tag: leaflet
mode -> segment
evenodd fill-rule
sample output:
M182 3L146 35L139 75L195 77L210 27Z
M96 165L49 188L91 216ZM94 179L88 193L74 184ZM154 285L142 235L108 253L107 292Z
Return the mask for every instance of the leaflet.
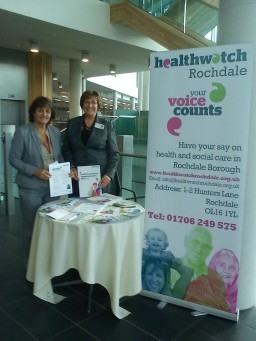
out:
M103 207L97 204L82 203L80 204L74 208L74 212L77 212L87 214L92 214L92 215L97 213L97 212Z
M81 166L77 167L78 173L79 179L80 177L79 184L79 189L80 197L89 198L87 197L97 196L101 196L102 192L101 187L100 189L99 183L101 179L100 170L100 166L98 165L92 165L90 166Z
M70 175L69 177L70 169L70 164L69 162L66 162L62 163L51 163L49 166L49 172L50 172L52 176L49 180L50 190L50 196L52 197L70 194L72 193L72 183Z
M55 209L54 211L47 213L47 215L57 220L70 221L74 219L79 216L79 213L75 212L70 212L64 209Z
M107 204L111 204L117 202L121 200L125 200L122 197L109 194L110 193L103 193L101 196L97 197L98 196L92 197L87 198L87 200L95 203L104 205Z

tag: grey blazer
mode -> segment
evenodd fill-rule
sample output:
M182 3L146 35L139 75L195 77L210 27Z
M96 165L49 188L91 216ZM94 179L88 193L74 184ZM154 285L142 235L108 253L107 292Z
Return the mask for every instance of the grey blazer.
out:
M97 115L94 127L92 131L86 146L82 142L80 137L81 133L83 118L85 116L80 116L73 118L68 121L66 130L63 142L62 151L63 156L66 162L70 162L74 166L100 165L101 172L101 176L106 175L113 179L120 156L116 140L116 136L111 123L105 119Z
M44 164L43 159L41 153L41 148L36 129L34 124L30 123L25 125L17 127L12 142L9 155L9 162L17 171L16 179L16 183L20 186L28 188L35 189L45 186L45 180L38 179L34 174L37 168L44 168ZM53 151L53 155L54 161L64 162L61 152L61 139L60 130L53 126L49 125L48 130Z

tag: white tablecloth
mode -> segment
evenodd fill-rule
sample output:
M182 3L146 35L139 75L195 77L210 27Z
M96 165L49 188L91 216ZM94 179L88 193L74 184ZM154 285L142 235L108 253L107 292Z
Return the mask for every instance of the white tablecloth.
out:
M137 216L123 221L104 224L98 224L77 219L68 222L55 220L42 213L38 212L36 217L31 245L27 274L26 278L30 281L34 283L33 293L38 297L52 303L57 303L65 297L55 294L53 291L51 280L53 277L63 275L69 268L74 268L78 270L81 278L84 282L91 284L99 283L108 290L111 300L111 308L116 317L121 318L126 316L130 313L119 306L119 298L138 294L141 290L141 263L143 242L144 224L144 209L140 206L142 212Z

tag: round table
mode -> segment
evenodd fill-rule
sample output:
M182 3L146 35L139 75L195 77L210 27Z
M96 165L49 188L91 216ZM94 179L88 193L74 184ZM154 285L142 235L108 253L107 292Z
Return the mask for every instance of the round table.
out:
M52 303L59 303L64 297L54 293L51 281L52 277L63 275L68 269L73 268L78 270L81 278L85 282L89 284L99 283L108 290L111 301L111 307L115 317L122 318L126 316L130 313L119 306L119 299L124 296L129 296L137 294L141 291L141 263L143 242L145 209L143 207L133 202L139 213L134 216L122 216L122 219L102 224L92 221L86 221L79 216L73 220L63 221L51 218L44 212L46 211L39 208L35 221L30 251L27 273L26 277L29 281L34 282L33 294L42 299ZM55 206L59 202L52 202L51 204ZM89 201L83 200L83 204Z

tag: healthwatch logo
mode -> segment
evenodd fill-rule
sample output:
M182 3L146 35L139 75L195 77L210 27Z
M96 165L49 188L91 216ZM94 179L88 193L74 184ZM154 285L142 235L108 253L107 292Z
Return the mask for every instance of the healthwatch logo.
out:
M196 55L195 53L185 54L181 54L177 57L163 59L158 57L155 57L153 68L170 68L174 67L195 66L204 65L217 64L236 63L243 62L247 61L247 52L240 50L242 49L237 49L234 52L228 53L224 51L220 53L205 55Z
M172 96L167 99L172 112L172 116L167 123L167 130L172 136L180 136L180 129L184 123L184 118L198 119L201 117L216 118L223 114L223 109L221 104L224 100L228 91L223 83L226 78L237 77L242 77L248 74L246 66L247 58L247 53L239 48L231 52L223 51L219 53L205 54L195 54L197 53L181 54L172 58L164 58L155 57L154 64L154 69L164 68L168 70L183 67L188 67L184 70L183 81L190 80L190 91L188 91L182 96L174 98L172 90ZM198 79L203 79L205 80L199 85ZM179 79L179 73L175 77ZM196 88L192 89L195 83Z
M180 54L172 58L163 58L155 57L154 64L154 69L165 68L167 72L175 68L178 72L171 76L178 82L184 81L185 89L189 83L189 91L178 97L174 96L176 90L172 89L171 96L167 98L169 106L172 112L172 116L167 123L167 129L170 134L176 136L180 135L179 131L182 126L184 118L198 119L201 117L215 118L223 115L223 109L221 104L227 95L227 91L224 80L234 78L246 76L248 72L247 68L247 53L239 47L232 52L223 51L219 53L205 54L198 54L194 53L184 54ZM176 68L185 67L181 72Z

